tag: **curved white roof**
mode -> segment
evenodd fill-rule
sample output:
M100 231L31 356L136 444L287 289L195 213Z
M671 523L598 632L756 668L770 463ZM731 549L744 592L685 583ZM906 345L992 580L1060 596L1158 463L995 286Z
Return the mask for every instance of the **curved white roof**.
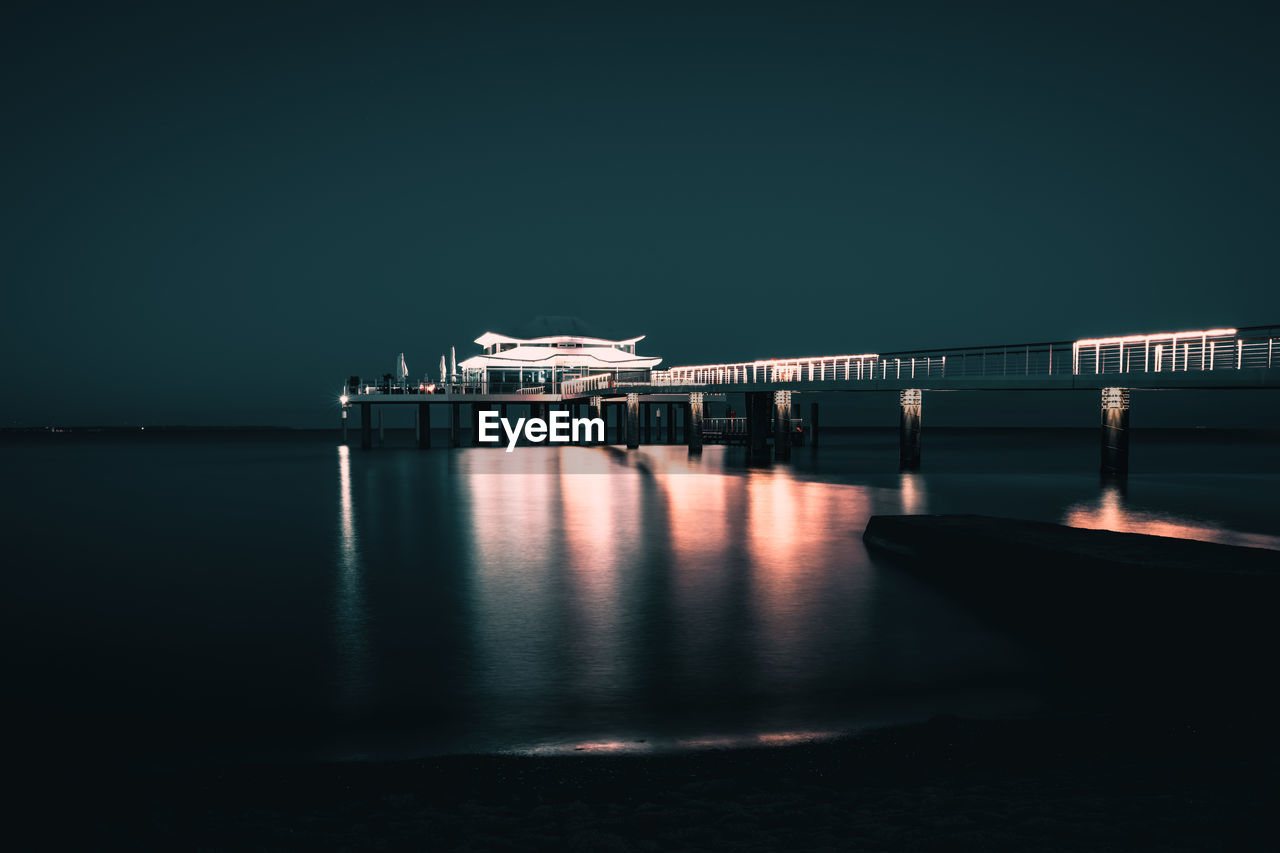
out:
M459 363L459 367L465 369L488 368L546 368L554 366L579 366L609 368L649 368L657 366L663 360L659 357L637 355L608 346L584 346L573 348L559 348L551 346L520 346L492 355L484 354L473 356Z
M475 339L475 343L485 347L500 343L533 344L547 345L557 343L576 343L584 345L590 345L611 347L617 345L629 345L644 339L645 335L619 340L610 340L592 337L569 335L559 335L522 339L491 332L487 332Z

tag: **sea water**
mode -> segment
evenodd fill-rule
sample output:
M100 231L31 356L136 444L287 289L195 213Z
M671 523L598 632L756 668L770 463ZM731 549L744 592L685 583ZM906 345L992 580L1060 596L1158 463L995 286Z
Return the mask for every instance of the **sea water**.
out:
M415 450L405 435L369 452L343 446L328 431L8 436L0 444L9 706L19 711L15 736L32 749L104 749L150 760L388 758L456 752L636 751L782 743L942 713L1021 715L1038 707L1036 652L865 549L860 537L869 515L903 513L982 513L1280 549L1280 434L1150 430L1133 436L1132 474L1124 488L1098 480L1098 434L1092 430L936 430L927 431L921 472L898 473L894 430L827 430L820 449L796 448L792 462L748 468L741 448L708 447L697 457L682 447L520 447L510 454L486 448ZM956 554L956 570L984 555Z

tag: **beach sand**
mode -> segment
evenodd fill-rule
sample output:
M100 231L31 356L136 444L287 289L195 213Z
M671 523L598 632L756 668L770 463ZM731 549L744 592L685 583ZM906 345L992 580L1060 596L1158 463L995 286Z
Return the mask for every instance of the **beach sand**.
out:
M275 766L227 766L156 774L114 791L127 822L114 827L124 841L173 849L234 850L333 849L655 851L684 850L948 850L1151 851L1262 850L1274 839L1270 813L1277 789L1276 743L1265 722L1226 726L1223 721L1078 715L1007 722L938 718L921 724L877 730L837 740L787 747L641 756L455 756L403 762Z

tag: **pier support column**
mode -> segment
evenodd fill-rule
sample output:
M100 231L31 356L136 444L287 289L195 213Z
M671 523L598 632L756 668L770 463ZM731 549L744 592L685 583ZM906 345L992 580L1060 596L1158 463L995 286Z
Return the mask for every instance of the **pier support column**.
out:
M1129 431L1130 397L1129 389L1112 387L1101 389L1101 473L1107 477L1123 478L1127 476L1128 467L1130 435Z
M371 448L372 444L371 436L372 418L371 405L367 403L359 404L361 415L361 447L366 450Z
M690 392L685 426L686 440L690 453L700 453L702 449L703 394L699 392Z
M774 391L774 398L773 414L774 422L774 460L789 460L791 456L791 391Z
M417 406L418 449L429 449L431 446L431 433L430 406L426 403L419 403Z
M652 439L651 421L652 419L652 406L649 402L642 404L642 418L643 422L642 441L645 444L652 444Z
M900 469L906 471L918 470L920 466L921 445L922 392L919 388L900 391Z
M349 414L348 407L344 405L341 410L341 443L344 445L348 444L348 416Z
M676 435L675 406L669 402L666 406L666 443L672 445L676 443Z
M455 448L460 446L460 404L451 402L450 407L451 412L450 421L450 446Z
M603 420L604 415L603 408L603 398L598 397L591 397L588 406L588 416L593 419L599 418ZM607 444L607 422L605 428L602 432L602 440L598 442L594 441L588 441L587 444Z
M810 446L817 449L819 438L819 403L813 402L810 407Z
M385 433L383 415L383 411L379 409L377 410L378 430L378 442L380 447L384 446L385 440Z
M771 415L769 394L765 392L746 392L745 397L745 413L747 432L748 460L751 464L767 464L770 460L770 451L768 443Z
M639 422L640 411L639 394L629 392L626 396L626 448L631 449L638 448L640 439Z

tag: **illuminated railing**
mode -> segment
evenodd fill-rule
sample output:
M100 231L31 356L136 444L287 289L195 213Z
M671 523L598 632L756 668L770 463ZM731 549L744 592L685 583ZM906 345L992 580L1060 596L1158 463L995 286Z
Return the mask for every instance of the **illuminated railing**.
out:
M651 385L715 385L871 381L949 378L1157 373L1280 368L1280 326L1160 333L1071 341L914 351L854 356L835 356L676 367L654 372Z
M444 395L505 394L518 393L520 386L514 383L423 383L402 387L397 385L385 386L381 384L366 384L358 386L353 390L348 390L349 394L364 396L393 395Z
M601 391L614 387L614 377L610 374L597 374L591 376L567 380L561 383L561 391L563 396L581 396L596 391Z
M1073 370L1078 374L1186 372L1254 369L1272 367L1280 354L1280 330L1272 327L1240 330L1218 329L1195 332L1164 333L1076 341L1073 346Z
M546 385L536 385L534 386L523 386L515 389L515 394L526 395L546 394Z
M744 384L813 381L855 381L868 376L877 358L875 354L827 356L788 359L777 359L714 365L681 366L653 372L651 385L669 385Z

